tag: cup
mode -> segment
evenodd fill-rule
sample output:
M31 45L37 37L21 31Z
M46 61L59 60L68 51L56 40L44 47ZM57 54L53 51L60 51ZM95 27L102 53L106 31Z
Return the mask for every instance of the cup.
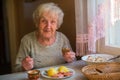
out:
M70 52L70 49L68 48L62 48L62 53L64 56L66 52Z
M28 76L28 80L39 80L40 76L40 71L38 70L31 70L27 72Z

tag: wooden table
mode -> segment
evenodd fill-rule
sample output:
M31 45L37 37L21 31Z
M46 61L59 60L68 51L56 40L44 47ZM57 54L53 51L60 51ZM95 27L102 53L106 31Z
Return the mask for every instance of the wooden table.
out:
M82 69L82 67L84 67L87 64L83 61L82 60L79 60L71 63L61 64L61 65L54 66L55 67L63 65L68 67L72 69L75 71L75 74L72 77L65 79L64 80L89 80L82 74L81 69ZM12 74L0 75L0 80L28 80L28 78L27 78L27 72L12 73ZM49 68L49 67L45 67L45 68L40 68L38 70L42 71L46 69ZM47 79L41 76L40 78L40 80L50 80L50 79ZM52 67L50 66L50 67ZM63 79L62 79L63 80Z

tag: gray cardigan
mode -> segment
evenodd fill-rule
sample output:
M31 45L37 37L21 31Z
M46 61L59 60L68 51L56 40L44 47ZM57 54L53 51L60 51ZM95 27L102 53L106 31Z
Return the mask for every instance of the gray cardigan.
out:
M65 35L60 32L57 31L56 34L56 39L54 43L52 45L48 46L44 46L40 44L37 40L36 35L35 37L35 32L32 32L24 36L21 40L21 42L17 57L16 56L15 71L22 71L22 68L21 63L24 58L29 55L29 56L33 58L34 62L34 68L38 68L50 66L56 65L60 64L65 63L65 62L62 55L62 48L70 48L72 51L69 41Z

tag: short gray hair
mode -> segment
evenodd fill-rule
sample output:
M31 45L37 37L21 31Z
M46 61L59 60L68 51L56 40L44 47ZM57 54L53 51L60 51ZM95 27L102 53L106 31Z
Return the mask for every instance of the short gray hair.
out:
M63 22L64 13L63 12L61 9L62 8L59 8L56 4L52 3L45 3L40 5L39 5L35 11L33 13L33 19L36 27L38 27L40 18L41 17L43 12L47 11L51 11L52 13L56 13L58 16L58 26L56 27L60 28L60 27Z

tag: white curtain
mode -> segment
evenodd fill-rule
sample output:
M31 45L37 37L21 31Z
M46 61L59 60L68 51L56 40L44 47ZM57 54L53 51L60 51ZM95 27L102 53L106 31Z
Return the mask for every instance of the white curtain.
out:
M81 56L92 53L96 53L96 42L97 40L105 37L105 29L106 21L107 21L105 17L107 17L106 13L107 15L108 5L109 7L108 2L110 0L75 0L75 4L76 20L76 56Z

